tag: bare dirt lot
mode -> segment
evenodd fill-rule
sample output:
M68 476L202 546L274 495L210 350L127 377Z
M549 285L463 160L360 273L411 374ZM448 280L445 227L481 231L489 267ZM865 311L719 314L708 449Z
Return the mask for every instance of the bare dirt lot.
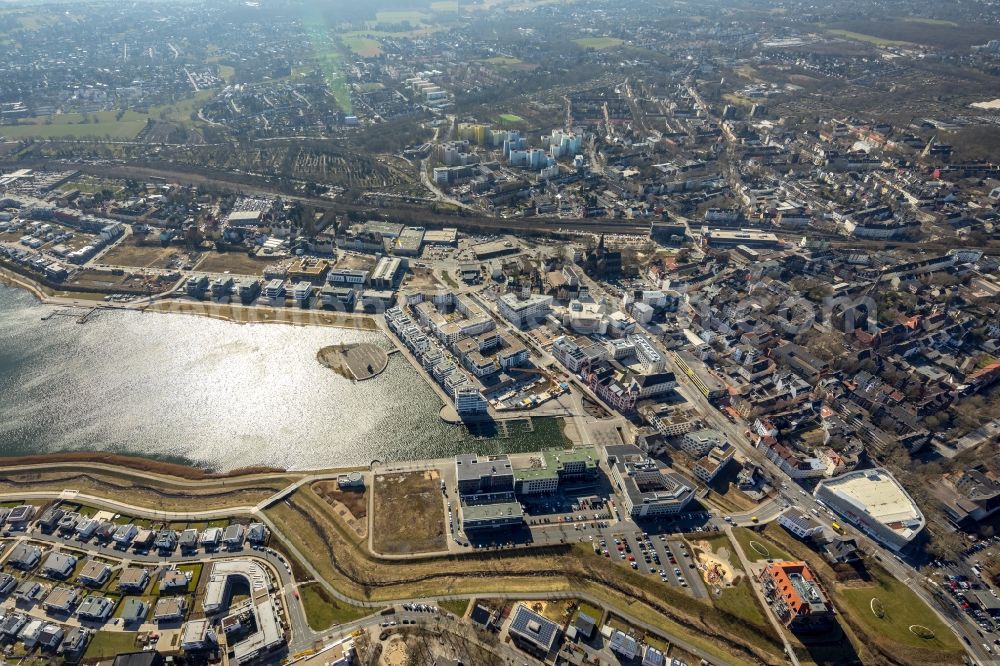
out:
M203 255L202 260L196 265L196 270L205 272L218 273L229 273L238 275L261 276L266 266L274 263L274 259L263 259L249 256L245 252L235 251L222 253L213 251Z
M158 244L137 244L135 237L130 237L111 249L99 259L100 263L112 266L129 266L147 268L168 268L172 256L181 254L182 250L176 247L163 247Z
M365 488L357 489L341 490L338 486L336 481L320 481L312 485L313 491L320 497L327 502L346 524L353 529L359 537L367 537L368 494Z
M373 545L376 552L387 554L405 554L438 551L446 549L444 508L442 502L439 476L436 470L401 474L385 474L376 477L374 487Z

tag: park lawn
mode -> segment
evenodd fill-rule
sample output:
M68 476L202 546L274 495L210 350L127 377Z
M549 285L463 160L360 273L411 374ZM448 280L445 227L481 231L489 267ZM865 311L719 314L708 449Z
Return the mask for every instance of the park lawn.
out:
M351 113L351 95L343 71L343 58L341 49L331 38L328 25L323 17L317 13L313 13L303 19L303 25L309 44L314 54L316 64L324 77L337 104L344 113Z
M148 116L158 120L162 114L165 120L182 124L191 125L191 114L199 109L217 93L213 89L199 91L190 96L171 104L167 104L151 107L148 112Z
M795 560L792 556L762 534L743 527L733 527L733 534L748 561L755 562L763 559L784 560ZM752 547L751 542L765 550L766 554L760 552Z
M117 111L102 111L88 114L91 122L83 123L84 115L78 113L58 114L51 116L51 123L47 124L48 116L40 116L28 119L26 124L0 126L0 135L12 139L32 138L51 139L66 137L77 139L89 137L100 138L108 137L119 140L132 140L143 130L150 119L163 119L181 124L191 124L191 114L216 93L212 90L203 90L175 103L152 107L146 112L127 110L119 120Z
M898 46L902 47L915 46L915 43L899 40L893 40L851 31L839 29L828 29L827 32L833 35L882 47L893 46Z
M119 654L132 652L136 650L136 642L137 632L111 632L99 631L94 633L83 657L85 661L95 661L114 657Z
M37 117L30 119L27 124L0 126L0 135L10 139L34 138L51 139L66 137L76 139L87 137L121 139L133 139L146 125L149 116L132 111L128 111L117 121L115 111L88 113L90 118L98 121L84 123L82 114L73 113L53 115L50 123L46 124L47 117Z
M350 622L370 614L369 610L331 599L327 591L319 583L309 583L299 586L298 590L309 625L314 631L321 631L329 628L334 625Z
M459 9L459 2L456 0L439 0L430 3L430 10L437 12L457 12Z
M58 188L60 191L67 192L77 190L82 193L89 194L100 192L106 189L114 191L120 187L120 183L116 183L108 180L87 176L83 176L66 183Z
M583 38L573 39L574 43L583 48L587 48L599 50L609 49L619 46L625 42L622 39L610 37L587 37Z
M864 587L840 589L840 595L849 613L869 631L903 645L927 649L948 650L961 650L961 646L952 632L941 622L937 616L913 591L882 568L869 563L869 570L878 584ZM936 636L932 639L920 638L909 630L910 625L921 625L931 630ZM873 597L878 599L885 611L885 618L878 618L873 612L871 606Z
M501 121L505 123L520 123L525 122L523 118L515 114L509 113L503 113L498 116Z
M468 608L470 601L468 600L458 599L460 600L449 600L439 601L438 605L452 613L460 618L464 616Z
M368 37L352 36L345 36L342 39L346 47L359 56L365 58L370 58L377 57L382 54L381 44L376 40Z

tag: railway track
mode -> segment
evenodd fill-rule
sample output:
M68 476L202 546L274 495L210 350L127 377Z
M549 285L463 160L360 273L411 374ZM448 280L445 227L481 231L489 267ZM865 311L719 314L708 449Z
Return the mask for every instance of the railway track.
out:
M361 213L392 216L401 222L433 227L455 227L460 229L498 233L513 231L547 235L562 232L579 232L648 235L650 223L616 222L606 220L581 218L575 219L538 217L524 218L504 218L461 211L450 213L434 210L426 205L409 204L402 201L384 202L377 204L360 204L290 193L261 177L199 169L186 169L181 165L172 164L167 168L126 164L83 164L58 160L25 160L14 163L0 163L3 167L61 170L76 170L86 174L111 178L130 179L155 177L190 186L211 186L221 190L280 197L284 200L298 202L337 213Z

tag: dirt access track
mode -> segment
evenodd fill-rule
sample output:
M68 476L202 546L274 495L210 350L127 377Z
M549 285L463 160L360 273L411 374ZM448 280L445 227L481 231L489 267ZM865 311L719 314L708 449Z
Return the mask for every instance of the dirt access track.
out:
M44 491L60 493L68 489L144 508L177 511L202 510L207 506L220 509L257 504L297 481L303 475L264 468L245 469L222 474L176 464L118 456L80 453L63 453L47 456L28 456L3 459L0 463L0 494L13 494Z

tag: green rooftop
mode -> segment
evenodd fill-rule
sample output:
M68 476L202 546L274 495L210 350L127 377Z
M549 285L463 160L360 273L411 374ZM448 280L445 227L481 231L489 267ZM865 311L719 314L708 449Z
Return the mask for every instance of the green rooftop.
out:
M582 447L564 450L552 449L543 452L547 467L551 467L555 469L562 465L566 465L572 463L584 463L588 471L597 467L597 453L595 447Z
M541 456L544 462L544 466L514 470L515 481L556 478L565 466L575 463L583 463L586 473L593 472L597 466L597 453L594 447L582 447L571 449L549 449L541 452Z
M557 472L555 468L546 461L546 467L530 468L514 470L514 475L515 481L532 480L557 477Z

